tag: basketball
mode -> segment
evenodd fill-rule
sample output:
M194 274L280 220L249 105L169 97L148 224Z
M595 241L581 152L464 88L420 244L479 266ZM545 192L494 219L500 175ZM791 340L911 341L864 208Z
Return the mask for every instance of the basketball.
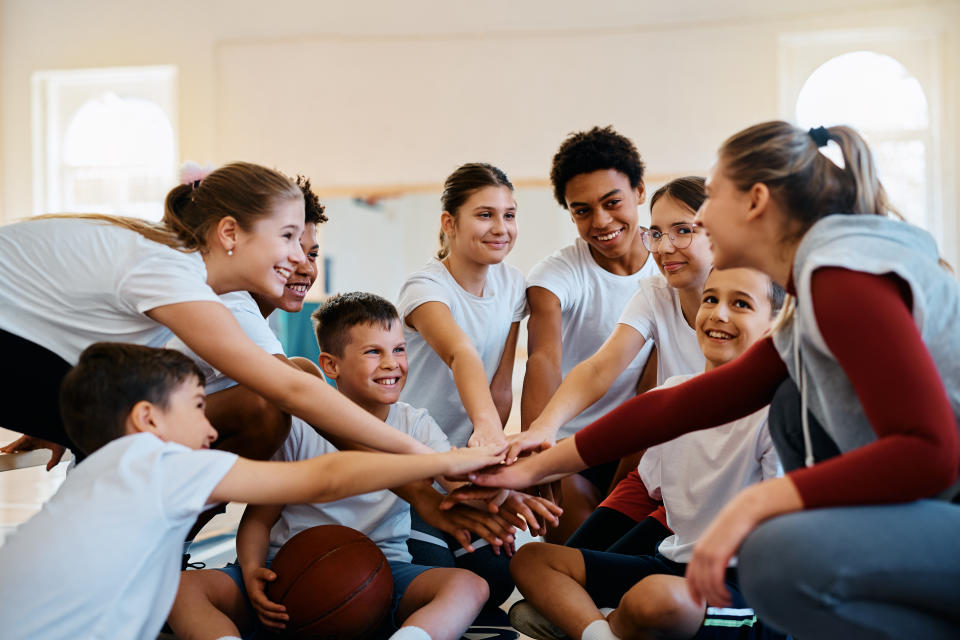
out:
M384 554L369 538L354 529L338 525L325 525L309 528L292 537L278 552L271 566L277 577L266 589L269 599L286 607L289 618L285 635L289 637L334 639L345 638L366 638L376 631L390 610L393 594L392 574Z

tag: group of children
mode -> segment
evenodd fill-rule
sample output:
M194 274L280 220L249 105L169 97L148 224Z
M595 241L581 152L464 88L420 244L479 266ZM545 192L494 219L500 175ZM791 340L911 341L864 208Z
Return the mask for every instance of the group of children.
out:
M536 638L755 637L895 637L907 626L935 639L956 630L959 571L948 543L960 523L948 486L957 481L960 374L950 319L960 315L960 293L921 231L883 217L889 210L862 139L844 126L804 132L784 123L764 123L725 141L711 176L674 179L650 197L651 226L640 225L638 207L646 201L643 161L632 142L608 127L571 134L554 157L551 178L557 200L569 212L579 237L523 275L504 261L517 240L517 203L507 174L489 164L463 164L443 184L440 252L402 286L396 305L367 292L336 295L314 313L320 360L287 359L265 320L273 310L298 311L317 274L316 226L326 218L309 185L255 165L231 164L171 190L162 226L106 216L59 216L0 228L0 341L26 368L0 413L0 423L86 455L51 501L0 548L0 602L10 638L151 637L166 621L179 638L234 638L283 628L287 612L265 595L272 557L288 538L313 525L337 523L359 529L385 551L395 583L392 609L381 635L399 639L458 638L483 611L498 607L517 585L525 599L510 610L513 626ZM917 519L938 522L910 559L928 597L922 607L859 582L832 589L833 574L873 576L870 554L839 560L852 544L823 540L835 518L859 533L856 516L895 531L897 543L919 539L902 525ZM226 501L248 502L237 535L237 562L221 569L178 572L183 541L212 508ZM522 433L505 435L520 322L528 314L528 358L520 403ZM820 513L815 507L883 504L909 500L909 512L876 505L850 515ZM895 344L864 335L854 317L866 309L888 317L869 320ZM831 552L805 544L788 577L778 570L805 534ZM516 526L560 544L530 543L512 555ZM844 168L819 153L830 140L842 147ZM935 580L927 568L937 554L950 556ZM910 478L894 487L880 471ZM909 387L908 404L888 390ZM43 405L35 415L11 404ZM920 397L923 415L907 414Z

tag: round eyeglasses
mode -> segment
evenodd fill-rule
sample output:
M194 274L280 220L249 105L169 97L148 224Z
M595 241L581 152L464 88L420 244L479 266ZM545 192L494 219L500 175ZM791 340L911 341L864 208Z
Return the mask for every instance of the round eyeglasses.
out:
M658 251L665 237L669 238L669 241L674 248L679 249L684 249L690 246L696 228L688 224L677 224L670 227L667 233L655 229L645 230L641 233L641 239L643 244L647 250L653 252Z

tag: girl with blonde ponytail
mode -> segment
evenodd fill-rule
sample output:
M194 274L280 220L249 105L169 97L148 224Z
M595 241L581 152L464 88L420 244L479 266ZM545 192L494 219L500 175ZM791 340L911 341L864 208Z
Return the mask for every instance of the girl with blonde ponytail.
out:
M271 356L246 336L229 310L221 302L218 295L237 290L279 298L289 277L306 258L299 242L304 226L304 198L297 183L275 170L239 161L185 181L168 193L163 221L159 225L122 217L99 215L47 215L0 227L0 345L13 375L4 387L0 413L1 426L83 453L65 434L57 405L60 381L88 345L105 340L163 347L173 334L214 368L326 433L382 450L425 453L424 445L375 419L319 379Z
M803 638L955 638L960 627L960 510L957 479L960 468L960 285L939 263L936 244L929 234L896 218L880 183L869 148L856 131L844 126L801 130L786 122L765 122L735 134L722 145L707 183L707 198L696 219L710 236L716 268L749 267L763 271L794 295L793 314L738 359L679 386L640 395L548 451L477 479L478 483L507 487L527 486L615 458L695 430L746 416L771 402L770 431L787 475L749 487L727 504L700 538L686 572L691 602L724 607L730 601L723 580L735 554L743 594L762 620L783 632ZM628 638L631 612L614 611L608 619L615 634ZM843 159L835 164L820 151L828 144L837 144Z

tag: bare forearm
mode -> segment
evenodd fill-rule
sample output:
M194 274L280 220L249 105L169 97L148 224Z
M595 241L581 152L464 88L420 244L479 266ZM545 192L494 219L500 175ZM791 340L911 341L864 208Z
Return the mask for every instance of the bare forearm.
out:
M576 366L562 382L538 418L531 423L530 429L544 432L554 438L561 426L575 417L602 397L612 381L589 359Z
M562 379L560 362L538 354L531 354L527 361L521 396L521 429L525 431L542 412L547 405L550 399L561 385Z
M498 429L502 431L502 423L496 406L491 395L489 385L484 372L483 364L476 353L466 349L454 355L449 364L462 403L475 429L484 429L492 432Z
M238 529L236 538L237 560L243 572L249 572L257 568L264 566L269 547L269 532L281 508L272 505L266 506L251 505L247 507Z

